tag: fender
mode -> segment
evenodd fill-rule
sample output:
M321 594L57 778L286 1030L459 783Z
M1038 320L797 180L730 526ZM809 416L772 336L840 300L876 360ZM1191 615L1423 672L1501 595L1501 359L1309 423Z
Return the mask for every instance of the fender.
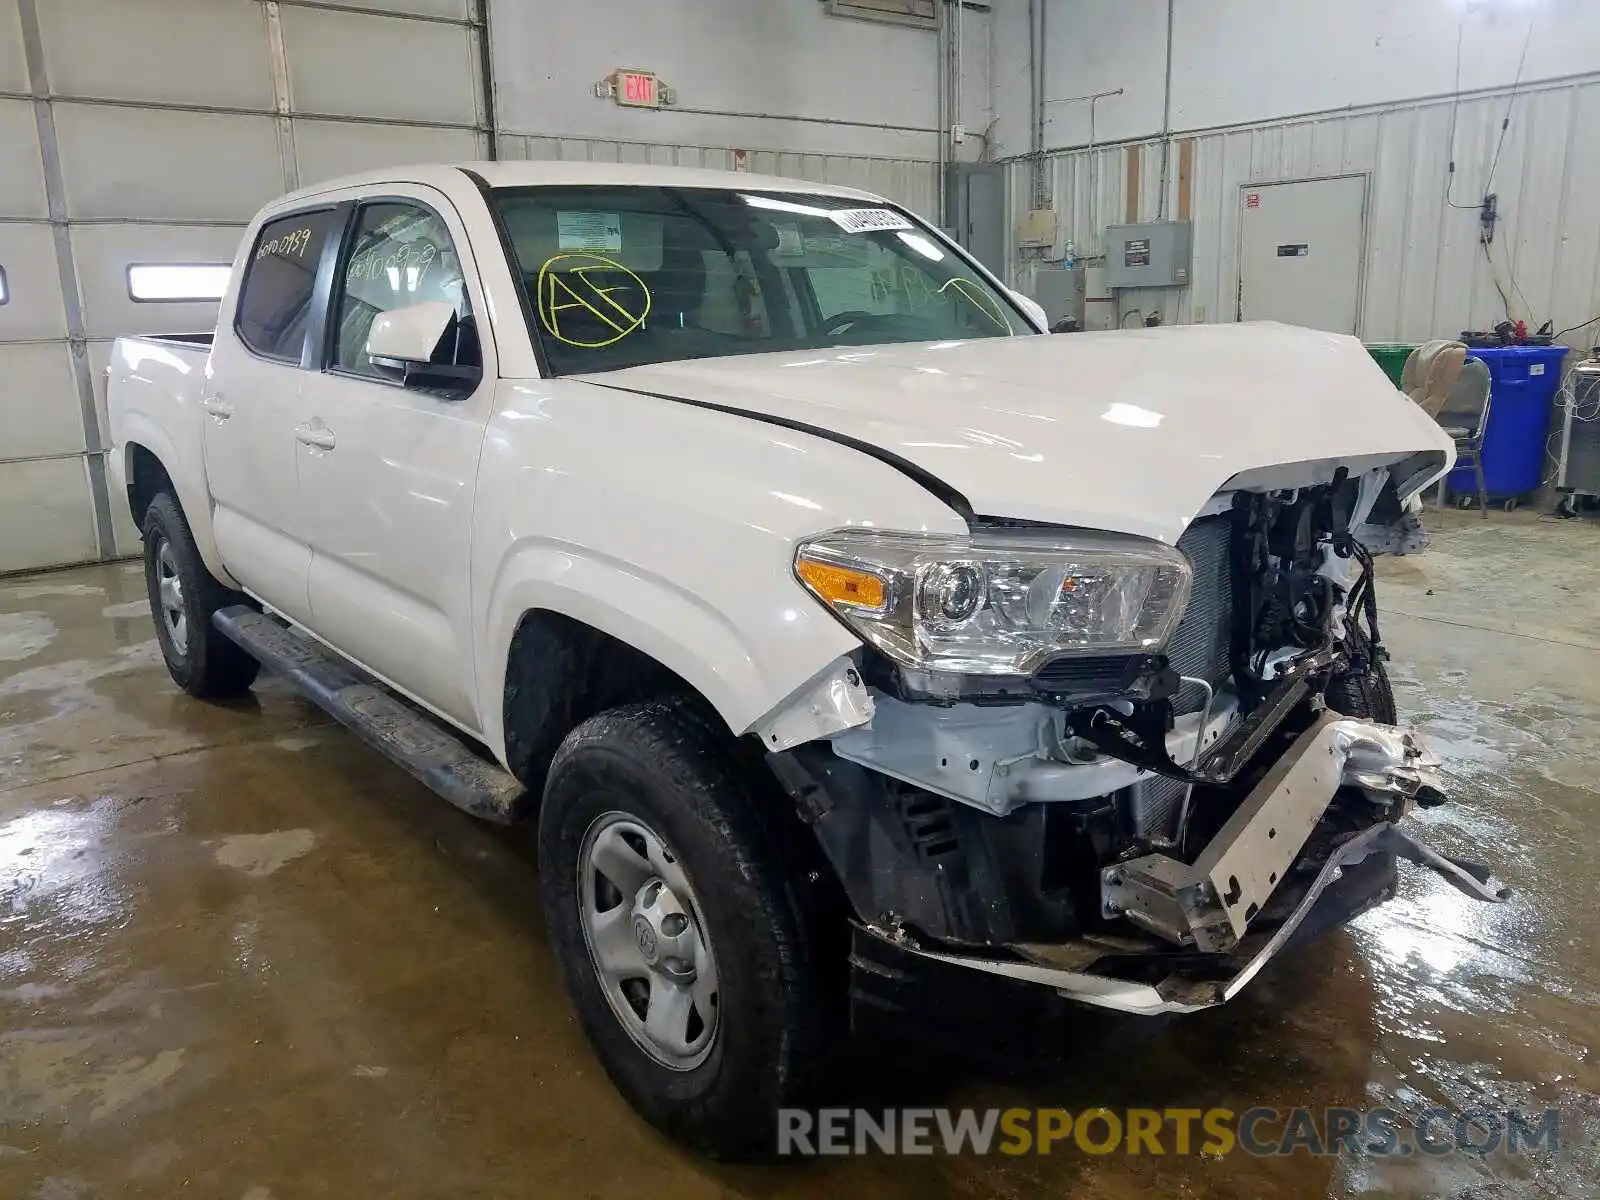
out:
M130 460L133 446L141 446L159 461L177 491L177 497L203 560L209 571L227 586L237 588L238 584L225 567L215 540L209 494L203 475L196 479L197 468L203 473L203 464L197 450L187 456L178 452L168 434L148 415L136 411L125 414L120 440L121 453L109 455L123 503L127 502L127 487L132 475ZM137 526L139 513L132 517Z
M484 442L473 534L473 596L479 713L486 743L504 762L503 693L512 638L525 612L544 609L593 627L661 663L699 691L736 735L749 732L861 643L859 638L809 595L792 574L795 543L821 532L858 523L889 529L965 532L967 524L944 500L875 457L818 435L746 417L568 379L502 382Z
M784 676L773 675L774 662L743 634L730 616L668 581L565 543L528 541L515 547L507 558L487 605L485 651L479 660L480 706L490 746L504 759L503 692L511 642L523 615L536 609L558 613L600 631L644 653L683 678L710 702L735 734L747 733L775 702L860 643L821 609L804 617L810 633L783 656Z

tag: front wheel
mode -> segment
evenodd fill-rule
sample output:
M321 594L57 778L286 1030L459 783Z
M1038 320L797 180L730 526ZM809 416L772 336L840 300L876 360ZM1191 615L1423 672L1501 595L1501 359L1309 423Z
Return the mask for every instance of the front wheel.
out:
M147 587L159 645L173 681L193 697L221 699L246 693L259 673L259 663L213 627L211 617L219 608L246 601L246 597L223 586L206 568L181 509L172 495L163 491L152 500L145 514L143 530Z
M538 839L542 897L547 927L581 1022L611 1080L645 1118L667 1134L715 1157L751 1157L772 1152L780 1108L806 1105L819 1081L831 1038L824 965L818 962L784 857L755 807L766 800L738 769L726 740L685 701L662 701L617 708L586 721L567 737L552 760L541 809Z
M1326 704L1334 711L1346 716L1363 718L1390 725L1398 724L1397 707L1383 654L1373 651L1367 636L1352 625L1346 632L1346 644L1353 657L1364 665L1336 675L1330 680L1325 695Z

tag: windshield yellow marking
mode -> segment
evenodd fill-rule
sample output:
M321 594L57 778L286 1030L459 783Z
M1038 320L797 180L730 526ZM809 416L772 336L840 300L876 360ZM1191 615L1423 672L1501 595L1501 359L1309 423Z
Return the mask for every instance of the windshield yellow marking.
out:
M1009 334L1013 331L1012 326L996 302L984 292L978 282L962 277L958 277L950 280L939 288L940 295L950 290L965 299Z
M614 260L590 252L554 255L542 265L536 283L538 317L545 330L560 343L579 348L601 348L614 344L643 326L651 307L651 293L640 276ZM587 334L583 337L562 329L563 314L570 316L575 312L585 314L613 331L611 336ZM635 312L618 300L614 293L636 288L640 297L639 311ZM621 274L623 280L606 283L590 274L602 276Z

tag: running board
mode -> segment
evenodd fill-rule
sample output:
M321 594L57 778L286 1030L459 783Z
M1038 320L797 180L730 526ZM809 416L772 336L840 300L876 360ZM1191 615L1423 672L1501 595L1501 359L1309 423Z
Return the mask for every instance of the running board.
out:
M215 612L212 622L223 634L272 671L282 677L366 742L454 805L479 818L508 825L526 814L532 800L513 775L477 753L463 740L364 675L338 655L274 618L241 604Z

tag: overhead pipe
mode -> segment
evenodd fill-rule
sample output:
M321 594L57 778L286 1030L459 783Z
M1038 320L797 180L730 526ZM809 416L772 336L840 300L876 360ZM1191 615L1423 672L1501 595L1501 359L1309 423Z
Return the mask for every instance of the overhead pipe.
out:
M1095 155L1096 141L1096 114L1098 102L1103 99L1124 94L1124 88L1119 88L1048 100L1046 104L1081 102L1085 100L1089 101L1089 140L1087 150L1089 165L1089 184L1090 190L1088 210L1090 228L1099 246L1100 233L1097 221L1098 166ZM1043 160L1042 153L1036 160L1042 170Z
M936 30L937 69L936 74L936 117L940 130L937 148L936 212L939 226L944 229L952 229L954 216L949 195L949 155L944 131L948 125L949 98L948 89L949 62L947 8L941 8Z
M1158 211L1158 220L1165 219L1168 187L1171 143L1171 122L1175 0L1167 0L1167 13L1165 49L1165 80L1161 137L1162 141Z

